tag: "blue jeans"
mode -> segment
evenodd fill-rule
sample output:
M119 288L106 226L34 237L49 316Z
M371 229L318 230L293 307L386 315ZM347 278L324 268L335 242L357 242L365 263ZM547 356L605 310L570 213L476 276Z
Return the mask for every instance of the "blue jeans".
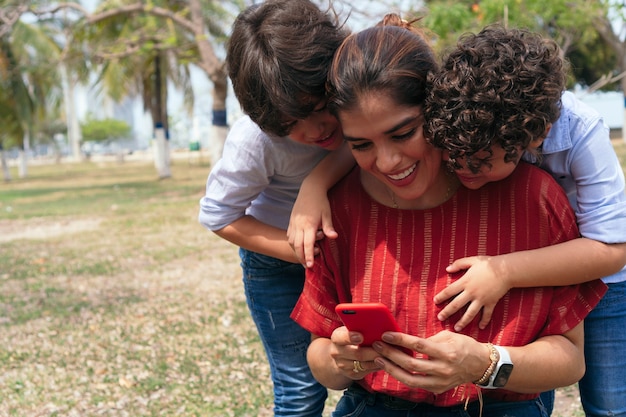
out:
M548 417L548 414L539 398L530 401L508 402L485 399L481 411L479 401L470 402L465 408L465 404L449 407L439 407L422 403L414 403L378 394L371 394L356 384L354 384L344 393L331 417L477 417L481 415L487 417Z
M540 396L543 404L548 413L548 415L552 415L552 413L554 408L555 396L555 392L556 391L552 390L550 391L542 392Z
M307 363L306 352L310 342L311 335L291 319L290 315L299 297L304 285L304 268L298 264L294 264L246 250L240 249L241 264L243 271L243 282L248 306L262 342L269 362L274 391L274 416L318 417L322 415L328 390L314 379Z
M626 369L626 282L608 284L609 289L600 302L585 320L585 346L586 372L579 384L582 403L587 417L626 417L626 377L623 373Z

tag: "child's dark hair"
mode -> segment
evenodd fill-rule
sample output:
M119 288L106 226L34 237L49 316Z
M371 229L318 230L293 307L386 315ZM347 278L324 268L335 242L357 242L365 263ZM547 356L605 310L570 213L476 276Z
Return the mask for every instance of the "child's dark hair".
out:
M441 70L429 79L430 93L425 105L425 133L435 146L448 151L452 167L459 169L456 158L466 158L467 166L476 173L489 157L473 157L474 153L487 151L496 143L505 150L505 162L517 160L520 149L526 150L532 140L544 138L550 125L560 116L561 95L566 85L565 63L555 42L523 29L507 29L497 25L487 27L477 34L464 35L459 41L456 48L446 59Z
M384 94L392 98L400 105L412 106L421 105L425 99L428 73L437 69L437 63L433 51L422 30L413 26L414 22L407 22L394 13L385 16L383 20L376 26L351 35L343 43L336 54L330 71L327 91L329 111L336 115L338 111L348 110L357 103L361 95L372 93Z
M232 33L227 50L226 64L235 94L244 112L265 131L281 136L287 136L294 120L307 118L325 95L325 82L334 53L348 33L338 22L337 15L330 10L325 13L309 0L267 0L260 4L251 6L239 15L234 23Z

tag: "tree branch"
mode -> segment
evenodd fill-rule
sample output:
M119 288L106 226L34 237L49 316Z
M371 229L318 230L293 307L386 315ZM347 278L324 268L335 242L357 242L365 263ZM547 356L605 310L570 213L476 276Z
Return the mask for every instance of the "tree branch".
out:
M196 33L196 28L194 24L180 15L169 10L157 6L153 6L140 3L128 5L90 15L87 16L86 23L95 23L117 16L137 13L141 12L159 17L172 19L178 25L192 32Z

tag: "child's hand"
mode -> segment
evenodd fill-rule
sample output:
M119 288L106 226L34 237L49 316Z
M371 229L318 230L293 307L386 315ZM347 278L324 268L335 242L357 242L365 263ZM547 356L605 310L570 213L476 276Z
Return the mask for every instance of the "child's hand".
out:
M321 196L306 192L301 190L292 210L289 226L287 232L287 238L290 245L294 251L297 258L307 268L312 267L314 263L314 256L319 253L319 249L315 245L316 241L321 240L324 236L335 239L337 234L333 227L329 203L325 193ZM321 223L321 230L318 229Z
M486 327L490 320L497 302L503 297L510 288L501 267L498 257L477 256L458 259L446 268L449 274L467 270L464 275L435 296L434 301L438 305L453 297L450 302L438 315L438 320L445 320L468 304L467 309L460 320L455 324L454 329L459 331L469 324L482 309L482 314L479 326L482 330Z

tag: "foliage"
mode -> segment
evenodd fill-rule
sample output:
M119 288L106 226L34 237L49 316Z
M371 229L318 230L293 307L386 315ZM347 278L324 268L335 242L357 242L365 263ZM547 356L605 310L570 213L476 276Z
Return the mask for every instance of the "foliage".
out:
M595 19L607 19L607 11L602 2L589 2L585 0L465 0L461 1L445 0L431 0L426 2L426 7L418 10L418 14L425 15L425 24L435 35L435 48L442 53L455 44L459 36L466 32L476 32L488 24L497 23L511 27L523 27L540 33L555 40L561 46L565 57L571 60L574 65L573 72L576 79L572 81L591 84L608 70L616 66L615 52L601 39L593 23Z
M18 20L12 25L12 31L0 36L0 123L2 127L0 134L0 146L5 149L16 146L24 148L31 143L24 143L24 138L38 138L42 125L59 110L61 93L60 82L56 67L60 49L55 41L55 30L43 23L33 24Z
M125 122L120 120L110 118L98 120L88 116L88 118L81 126L84 141L102 142L112 140L127 138L132 128Z

